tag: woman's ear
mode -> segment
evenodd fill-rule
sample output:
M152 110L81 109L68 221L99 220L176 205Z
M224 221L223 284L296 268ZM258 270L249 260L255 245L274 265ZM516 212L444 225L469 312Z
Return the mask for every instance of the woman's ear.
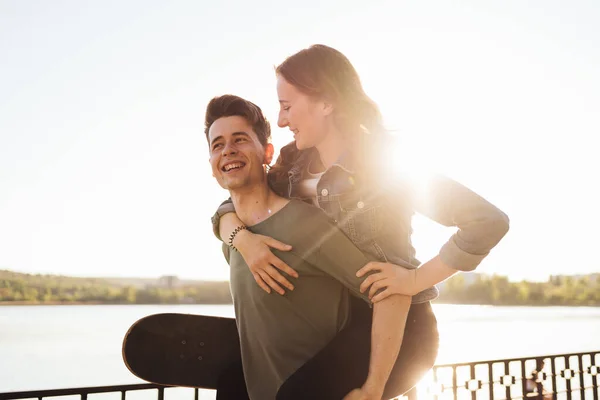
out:
M323 102L322 108L323 114L324 116L328 116L332 114L334 110L334 106L332 102L331 103L328 99L324 99Z
M271 143L267 143L265 147L265 151L264 155L263 164L268 165L270 165L272 161L274 153L274 147Z

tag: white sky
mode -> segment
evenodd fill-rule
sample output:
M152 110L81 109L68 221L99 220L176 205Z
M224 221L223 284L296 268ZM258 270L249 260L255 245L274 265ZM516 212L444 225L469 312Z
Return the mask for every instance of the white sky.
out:
M544 279L550 274L600 272L597 250L600 237L600 165L598 137L600 133L600 4L596 1L379 1L300 2L250 1L47 1L0 0L0 268L33 273L54 273L84 276L157 276L170 274L199 279L226 279L229 273L210 225L210 216L226 194L212 179L202 127L204 107L215 94L234 93L259 103L274 125L274 144L278 148L292 139L289 132L276 128L277 103L273 66L301 48L320 42L344 51L358 70L368 93L382 107L388 126L398 131L409 152L399 147L398 156L410 162L415 171L438 170L464 183L504 210L511 217L511 231L479 268L480 272L505 274L514 279ZM434 255L453 231L420 217L415 219L414 242L422 262Z

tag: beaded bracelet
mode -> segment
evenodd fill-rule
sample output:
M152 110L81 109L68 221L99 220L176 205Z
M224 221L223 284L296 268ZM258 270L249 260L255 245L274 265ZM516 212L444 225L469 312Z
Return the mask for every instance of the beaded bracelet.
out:
M231 234L229 238L228 245L233 249L237 251L237 249L234 245L233 247L233 241L236 235L241 231L247 229L247 226L243 225L236 227L235 229Z

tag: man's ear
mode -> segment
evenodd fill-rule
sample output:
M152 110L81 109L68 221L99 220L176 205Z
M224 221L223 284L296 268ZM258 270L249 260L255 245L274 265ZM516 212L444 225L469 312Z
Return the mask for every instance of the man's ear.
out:
M263 164L268 165L270 165L271 164L274 153L274 148L272 144L271 143L267 143L265 146L265 151L264 155Z

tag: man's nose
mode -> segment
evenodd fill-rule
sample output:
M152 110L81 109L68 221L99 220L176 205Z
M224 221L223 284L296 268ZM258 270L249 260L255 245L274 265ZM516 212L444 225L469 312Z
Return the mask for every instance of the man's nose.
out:
M229 155L233 155L237 153L237 150L234 144L232 143L226 143L224 144L222 153L224 156Z

